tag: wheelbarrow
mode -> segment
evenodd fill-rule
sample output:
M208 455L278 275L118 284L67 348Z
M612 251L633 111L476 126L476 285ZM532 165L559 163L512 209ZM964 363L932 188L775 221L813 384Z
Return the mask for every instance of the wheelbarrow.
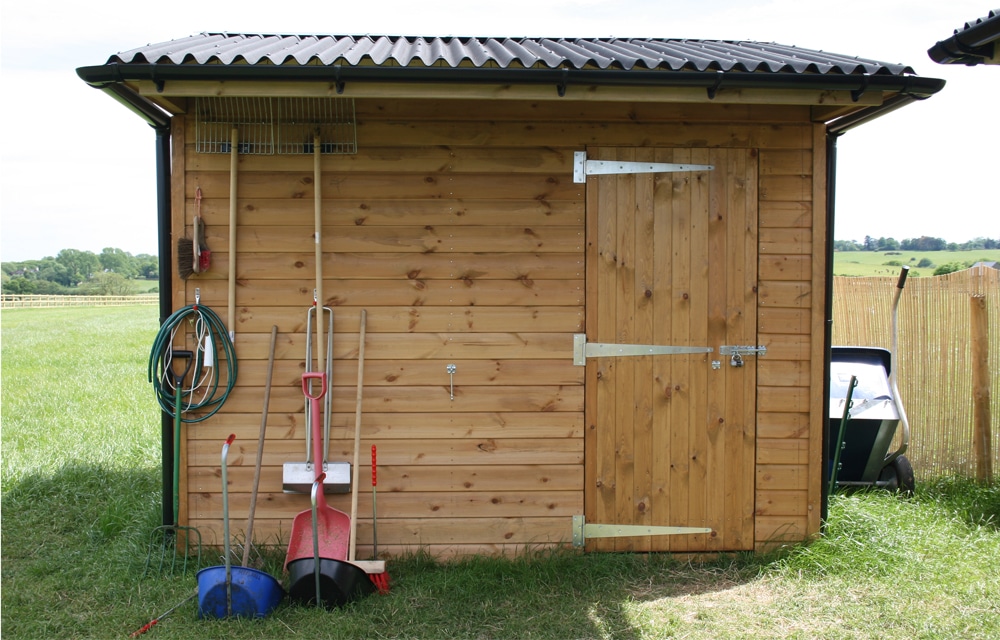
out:
M264 618L275 609L285 594L279 582L268 573L244 566L231 566L228 502L227 461L229 447L235 439L235 434L228 436L222 450L222 466L224 545L224 565L206 568L196 573L199 601L198 618L210 617L223 618L232 616L258 618Z
M877 347L847 346L833 346L831 352L827 454L830 462L831 488L879 488L911 495L915 485L913 468L904 454L909 445L910 433L907 417L898 391L896 357L898 352L897 331L897 317L898 305L909 267L902 268L892 306L892 351ZM902 428L899 447L889 452L900 424Z

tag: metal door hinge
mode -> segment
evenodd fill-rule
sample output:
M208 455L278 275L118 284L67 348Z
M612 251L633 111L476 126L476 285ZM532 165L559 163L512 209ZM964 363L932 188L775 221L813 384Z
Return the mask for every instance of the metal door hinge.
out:
M573 360L575 366L584 366L587 358L659 355L668 355L710 353L714 350L710 347L697 347L654 345L621 344L601 343L588 343L585 334L574 334L574 351Z
M608 175L702 171L710 171L714 169L714 165L707 165L619 161L588 160L585 151L574 152L574 183L585 183L587 175Z
M643 536L680 535L711 534L713 529L705 527L653 526L639 525L593 524L586 523L584 515L575 515L572 522L573 530L572 538L574 547L583 547L588 538L609 538Z

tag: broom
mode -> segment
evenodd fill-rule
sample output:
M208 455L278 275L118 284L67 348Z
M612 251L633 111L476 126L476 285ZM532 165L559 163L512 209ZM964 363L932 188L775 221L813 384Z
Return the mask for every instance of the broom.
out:
M204 228L201 217L201 208L202 192L199 186L196 192L196 214L193 220L193 238L183 237L177 241L177 262L178 274L181 279L186 280L193 274L207 271L210 265L210 258L211 252L205 242L204 233Z

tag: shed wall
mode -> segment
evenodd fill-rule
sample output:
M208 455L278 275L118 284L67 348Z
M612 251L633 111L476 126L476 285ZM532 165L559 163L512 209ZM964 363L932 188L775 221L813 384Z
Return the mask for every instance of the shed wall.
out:
M359 519L359 558L371 553L370 445L379 447L379 550L391 554L423 547L435 555L506 552L569 541L571 515L583 513L584 368L572 366L572 334L585 331L585 186L572 183L572 153L592 145L749 148L759 150L759 342L769 350L758 362L755 537L759 546L782 536L801 538L818 529L822 370L822 275L823 210L822 141L819 129L808 121L808 107L358 99L357 155L322 156L324 294L335 315L331 460L351 460L360 309L367 311ZM210 420L184 428L181 520L200 528L208 542L219 541L221 526L219 451L228 433L238 434L230 455L230 497L234 531L240 531L249 507L271 326L278 325L279 336L255 526L257 541L285 545L293 515L308 508L308 496L282 493L282 462L305 460L302 391L306 317L314 286L312 156L242 155L239 160L235 341L239 364L239 383L223 409ZM198 286L202 302L227 319L229 155L195 153L193 118L174 118L174 234L190 233L198 187L213 262L210 272L174 282L175 308L191 303ZM350 499L329 495L330 505L349 512ZM447 364L456 364L452 401Z

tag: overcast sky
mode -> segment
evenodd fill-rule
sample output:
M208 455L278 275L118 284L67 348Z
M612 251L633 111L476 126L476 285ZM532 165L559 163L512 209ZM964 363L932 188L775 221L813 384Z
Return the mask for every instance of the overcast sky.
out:
M748 40L773 42L910 65L919 75L947 79L945 90L926 101L911 105L845 134L839 142L836 238L861 240L865 235L905 238L929 235L960 243L978 236L1000 237L996 168L1000 141L996 107L1000 102L1000 66L974 67L935 64L925 51L968 21L988 15L991 5L963 0L842 0L834 3L809 0L669 0L618 2L599 0L507 0L500 2L451 1L338 3L303 0L286 5L248 0L236 4L178 0L140 9L122 4L2 0L0 7L0 69L5 96L0 163L0 260L15 261L52 256L65 247L98 252L108 246L134 253L156 253L155 138L152 128L112 99L85 85L75 74L76 67L103 64L113 53L206 31L447 36L654 37Z

